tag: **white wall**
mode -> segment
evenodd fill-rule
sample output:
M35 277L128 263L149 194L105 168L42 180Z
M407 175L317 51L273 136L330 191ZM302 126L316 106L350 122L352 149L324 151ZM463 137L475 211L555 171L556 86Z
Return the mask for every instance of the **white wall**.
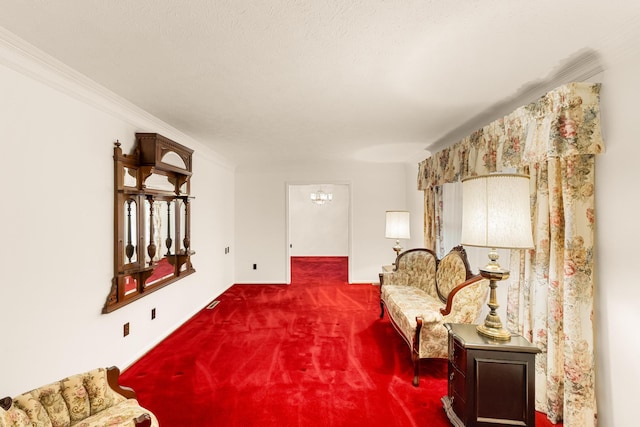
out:
M0 360L1 394L12 396L72 374L102 366L117 365L122 370L233 283L233 256L224 256L224 247L233 245L234 170L201 145L114 96L107 98L95 91L78 74L59 75L31 58L9 50L4 44L0 51L0 164L5 182L0 217L3 232L0 259L2 274L0 304L1 341ZM113 278L113 143L119 139L126 153L131 148L137 131L157 132L195 149L192 193L197 197L192 204L192 247L196 252L193 261L196 273L109 314L100 314ZM123 325L130 322L130 335L123 338ZM151 322L150 309L157 308L157 318Z
M406 205L405 210L410 211L410 232L411 238L406 240L400 241L404 249L421 248L425 247L424 238L424 192L417 189L418 163L408 163L404 165L405 169L406 201Z
M385 210L407 209L406 170L404 164L378 164L353 161L330 163L312 162L287 165L269 163L236 169L236 283L285 283L287 259L286 252L286 182L348 182L350 186L352 206L350 277L353 283L378 283L378 275L382 265L392 263L395 255L392 249L394 242L384 238ZM257 270L251 269L254 263L259 265Z
M640 365L637 360L640 353L640 341L636 338L640 320L640 288L638 276L638 243L640 239L640 224L637 217L640 210L638 164L640 158L639 115L638 101L640 92L640 55L637 39L635 49L628 49L623 57L605 58L606 69L602 76L601 106L602 124L607 151L596 158L596 209L597 235L596 272L597 276L595 317L597 348L597 396L599 407L599 425L605 427L637 425L637 396L635 392L640 382Z
M350 201L349 186L345 184L325 184L303 185L290 184L289 189L289 230L290 256L349 256L349 211ZM313 203L310 198L310 194L319 190L332 194L332 201L321 204Z

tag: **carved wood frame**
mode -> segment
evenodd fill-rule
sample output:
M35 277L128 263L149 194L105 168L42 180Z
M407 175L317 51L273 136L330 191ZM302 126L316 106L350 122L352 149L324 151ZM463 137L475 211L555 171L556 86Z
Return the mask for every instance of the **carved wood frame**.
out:
M195 272L190 257L195 253L191 248L191 233L190 183L192 172L192 150L156 133L136 133L136 146L131 154L123 154L119 141L114 144L114 271L111 288L102 311L108 313ZM154 203L173 203L174 215L171 219L171 211L167 212L167 225L170 229L173 224L173 237L167 236L167 252L164 256L174 272L150 284L146 282L154 273L159 263L154 261L159 249L155 244L154 227L149 225L149 235L145 235L147 224L154 224ZM163 176L173 186L172 190L152 188L146 184L148 178L153 175ZM163 161L168 153L174 153L183 161L184 168ZM125 174L127 170L131 176L135 175L135 186L125 184ZM136 236L131 240L131 228L136 229ZM135 203L135 216L131 213L131 207ZM181 211L177 211L179 202ZM151 261L145 262L147 256ZM149 207L147 211L145 201Z

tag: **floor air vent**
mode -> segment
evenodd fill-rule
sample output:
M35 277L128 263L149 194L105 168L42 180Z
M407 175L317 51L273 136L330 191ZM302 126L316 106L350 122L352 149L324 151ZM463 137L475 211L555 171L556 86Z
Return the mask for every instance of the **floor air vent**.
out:
M218 305L220 301L215 300L215 301L212 302L205 308L210 310L214 308Z

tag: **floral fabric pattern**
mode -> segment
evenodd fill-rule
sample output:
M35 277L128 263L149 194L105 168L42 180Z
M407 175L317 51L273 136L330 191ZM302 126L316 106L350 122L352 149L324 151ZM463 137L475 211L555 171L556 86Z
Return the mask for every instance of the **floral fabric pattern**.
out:
M436 279L437 289L439 293L443 298L447 298L452 290L457 286L466 280L467 270L463 259L459 256L457 252L453 251L446 255L440 262L436 275Z
M65 400L62 395L60 383L54 383L37 390L37 393L32 393L33 398L37 396L37 399L29 399L29 404L39 409L38 402L41 406L46 411L42 413L42 418L46 418L44 414L47 414L53 426L61 426L70 425L71 421L69 412L67 408Z
M426 292L427 294L436 295L435 285L435 281L437 258L433 252L425 250L409 250L400 254L396 261L397 266L396 271L383 273L383 279L385 284L403 285L409 285L414 286Z
M109 407L85 419L74 425L74 427L100 427L104 426L135 427L134 419L147 412L152 418L152 425L158 426L157 420L154 416L139 405L135 399L127 399L114 406Z
M383 296L390 318L392 318L407 342L411 345L416 330L418 317L423 319L423 328L428 328L427 324L441 324L443 319L440 310L445 305L439 300L421 290L411 286L399 286L389 285L384 287Z
M100 368L95 370L90 371L83 375L83 384L89 396L90 408L90 413L93 415L107 408L115 405L125 400L126 399L109 387L107 379L103 373L103 369Z
M444 323L478 323L482 309L485 305L489 294L489 281L475 275L474 282L466 286L461 290L455 294L452 305L451 311L448 315L444 316Z
M425 192L425 244L427 248L435 248L437 237L436 219L438 210L435 204L438 186L467 177L510 169L530 175L530 197L535 249L526 251L521 258L518 251L512 251L510 271L512 276L521 278L512 282L508 294L507 325L536 344L543 352L536 357L536 409L545 413L552 422L564 421L565 426L595 426L597 417L595 394L595 353L593 308L594 304L595 189L595 156L604 151L600 125L599 99L600 85L591 83L570 83L548 93L537 101L519 108L512 113L491 123L455 144L420 163L418 173L418 188Z
M61 381L62 385L61 390L65 401L68 402L68 412L72 423L74 424L81 420L90 416L90 405L89 396L83 384L82 378L79 374L65 379Z
M82 374L75 375L20 395L14 398L12 406L6 411L0 408L0 427L64 427L135 426L134 418L146 413L152 418L152 426L158 426L157 420L153 414L139 405L135 399L127 399L109 387L105 368L101 368Z

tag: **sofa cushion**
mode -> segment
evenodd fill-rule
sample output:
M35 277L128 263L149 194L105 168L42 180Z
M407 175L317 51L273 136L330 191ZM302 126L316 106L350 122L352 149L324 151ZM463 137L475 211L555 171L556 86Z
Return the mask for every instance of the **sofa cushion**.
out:
M67 403L71 422L73 424L90 416L91 412L89 395L84 385L83 379L81 375L75 375L59 381L62 385L62 395Z
M23 394L13 399L13 408L23 410L32 424L36 426L49 427L54 427L69 426L71 422L69 411L62 394L60 383L56 382L39 388Z
M60 383L54 383L33 391L30 395L36 398L45 410L54 427L70 425L71 421L69 412L67 406L60 389Z
M417 324L416 317L421 317L424 323L428 323L441 322L443 318L439 310L445 306L440 300L431 296L421 289L416 288L412 286L405 286L385 285L382 289L383 296L389 315L405 337L414 337Z
M23 410L19 409L12 405L8 410L0 409L0 427L30 426L35 425L31 423L28 415Z
M125 397L116 392L110 387L109 387L105 369L103 368L100 368L81 374L84 386L87 392L89 398L90 410L90 414L95 414L107 408L115 405L120 402L125 400Z
M41 403L39 399L40 395L40 390L34 390L33 392L24 394L14 399L13 406L10 411L14 409L20 410L25 413L29 423L23 425L32 425L35 427L52 427L54 426L46 410ZM43 390L47 395L49 392L49 388L52 386L47 386Z
M75 424L70 425L73 427L101 427L105 426L120 427L135 427L134 419L145 413L149 414L152 419L152 425L158 425L157 420L153 414L139 405L136 399L128 399L95 414Z

